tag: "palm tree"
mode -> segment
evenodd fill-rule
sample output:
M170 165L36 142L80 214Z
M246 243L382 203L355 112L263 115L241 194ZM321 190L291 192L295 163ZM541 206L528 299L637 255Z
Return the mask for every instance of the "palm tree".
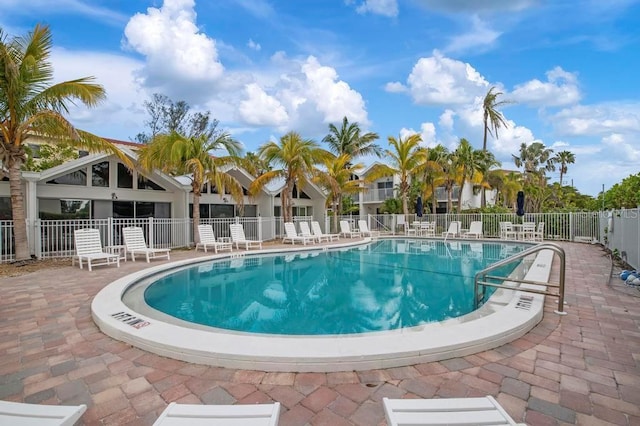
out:
M428 150L419 145L422 140L420 134L413 134L403 139L401 136L397 139L391 136L388 137L389 145L394 149L390 150L386 150L386 156L390 159L391 165L375 165L371 170L370 179L374 180L382 176L399 175L398 193L401 200L402 200L403 214L408 215L408 198L411 186L410 181L410 177L419 175L424 171Z
M563 184L563 178L566 173L568 169L567 165L575 163L575 155L571 152L566 150L557 153L553 159L554 163L560 164L560 173L559 182L561 187Z
M496 189L496 201L497 203L499 188L492 184L492 174L495 175L496 170L491 170L495 167L501 167L501 162L497 160L492 152L478 150L476 151L477 159L477 167L476 171L478 176L478 184L481 188L482 193L481 198L486 197L485 191L488 189Z
M9 177L15 244L15 260L30 259L27 237L24 198L21 183L21 168L27 159L25 149L26 143L30 138L38 137L52 144L66 143L93 152L99 151L113 153L124 163L130 167L131 163L116 146L95 135L75 128L62 114L68 112L70 105L77 101L92 108L105 98L105 92L102 86L94 83L94 77L88 77L52 84L53 70L50 60L52 41L50 29L46 26L37 25L26 37L15 37L10 40L0 28L0 160L2 164L2 172Z
M217 189L220 194L224 194L227 189L232 197L239 205L243 205L243 195L242 186L235 178L221 170L234 164L241 149L241 144L225 132L217 130L217 120L207 131L193 135L183 135L174 131L168 134L158 134L147 144L140 149L138 160L142 169L148 172L157 169L176 175L190 175L193 197L192 213L193 219L193 236L197 244L199 235L197 231L200 223L200 198L203 185L207 182L211 182ZM211 153L220 150L225 150L231 155L214 157Z
M259 176L270 170L270 166L262 159L256 154L252 152L246 152L245 156L239 159L239 165L243 168L250 174L255 177Z
M373 142L379 138L378 133L370 132L362 134L358 123L349 123L346 115L343 119L341 128L339 129L333 124L329 124L329 134L323 138L323 142L329 143L329 150L338 156L343 154L347 154L353 158L368 155L375 155L379 157L383 154L382 148Z
M512 172L506 173L503 178L502 189L503 198L505 207L509 207L515 210L516 206L517 193L522 189L522 181L521 177L518 173Z
M519 150L519 156L512 155L514 162L517 167L524 167L525 181L532 181L535 177L544 178L546 171L551 171L555 170L554 160L552 156L553 150L549 148L546 148L544 144L540 142L535 142L529 145L522 143Z
M495 86L492 86L483 99L483 151L487 152L487 135L490 134L498 140L498 131L502 126L506 127L507 125L504 117L498 108L512 102L508 101L498 101L498 97L502 95L502 92L494 92ZM486 205L486 198L483 190L481 197L481 206L483 209Z
M343 154L338 157L328 156L324 159L323 164L326 170L320 171L316 171L313 181L325 190L328 195L327 202L327 206L332 208L333 214L334 229L338 229L338 220L341 200L343 195L348 195L355 194L363 190L361 184L364 180L352 180L351 177L356 174L365 167L361 164L351 165L351 157L347 154Z
M444 183L445 180L444 171L442 164L448 153L447 148L440 144L428 150L427 158L425 163L425 167L423 175L423 180L425 187L423 191L423 196L425 200L431 197L432 203L431 213L436 213L437 209L437 197L436 188Z
M274 169L270 170L256 178L249 189L250 194L255 194L267 184L277 179L284 179L284 188L281 194L282 210L285 223L293 219L292 199L294 186L300 191L315 173L314 166L324 160L330 153L320 148L314 140L304 139L296 132L291 131L280 138L279 144L271 140L258 148L258 155L269 164L273 165Z
M455 151L456 165L460 169L458 174L460 190L460 194L458 198L458 212L460 212L462 207L461 204L463 194L463 190L466 182L475 183L474 178L477 177L477 183L480 183L482 176L478 173L483 167L484 155L483 157L484 151L476 150L473 147L466 138L461 138L458 146Z

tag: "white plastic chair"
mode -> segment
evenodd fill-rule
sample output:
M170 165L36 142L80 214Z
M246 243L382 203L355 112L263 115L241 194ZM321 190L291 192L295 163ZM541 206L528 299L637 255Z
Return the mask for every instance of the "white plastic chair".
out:
M142 228L138 227L126 227L121 229L127 252L131 254L131 258L135 263L135 255L144 255L148 264L151 258L162 258L166 257L170 261L170 249L154 248L149 248L146 243Z
M459 221L451 221L449 225L448 230L442 233L442 236L445 237L451 236L455 237L459 235L460 234L461 222Z
M299 235L303 237L306 237L311 238L311 242L316 242L314 241L320 242L320 238L316 236L312 233L308 223L304 221L299 223L300 231Z
M294 246L296 241L302 242L304 246L309 242L313 243L316 237L308 236L304 236L298 235L295 226L294 222L285 222L284 224L285 232L285 236L281 242L291 242Z
M216 254L219 250L227 250L231 251L234 245L229 241L217 241L214 234L213 227L209 224L202 224L198 226L199 241L196 245L196 251L201 247L206 253L208 248L213 248Z
M343 236L352 238L357 237L361 237L361 233L357 229L351 230L349 222L345 220L341 220L343 221L340 221L340 228L341 232L340 232Z
M513 229L513 225L512 222L499 222L500 228L500 238L503 239L517 239L517 232Z
M472 221L469 228L468 232L464 233L462 236L465 238L474 238L478 239L482 237L483 235L483 223L480 221Z
M74 266L77 258L80 269L83 269L83 260L86 261L89 271L92 271L92 266L107 265L113 265L120 266L120 254L107 253L103 251L99 229L88 229L79 229L74 231L74 238L76 254L72 259L72 266Z
M247 240L244 231L243 224L229 224L232 242L236 245L237 250L241 244L243 245L247 251L251 248L257 248L262 249L262 240Z
M383 398L384 409L389 426L434 425L517 425L514 421L492 396L487 397L423 399L395 399Z
M4 425L19 426L23 425L52 426L73 426L80 418L86 410L86 405L69 406L44 405L4 401L0 401L0 425Z
M320 243L323 239L327 241L332 241L335 239L339 239L339 234L326 234L322 232L319 222L315 221L311 221L311 225L313 232L313 233L317 238Z
M533 241L536 228L535 222L524 222L522 225L522 230L520 236L522 240L527 241Z
M539 222L537 226L537 228L533 234L533 240L536 241L543 241L544 239L544 234L545 222Z
M362 236L365 236L376 237L380 235L380 231L373 231L369 230L367 222L364 220L359 220L358 222L359 230Z
M213 426L217 425L224 426L234 425L251 426L277 426L279 418L280 406L279 402L268 404L224 405L210 405L178 404L173 402L164 410L154 424L154 426L191 426L207 424Z

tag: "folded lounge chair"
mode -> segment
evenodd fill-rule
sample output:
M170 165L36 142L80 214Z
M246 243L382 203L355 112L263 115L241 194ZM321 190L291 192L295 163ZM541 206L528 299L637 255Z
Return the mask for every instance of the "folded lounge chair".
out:
M72 406L67 406L45 405L0 401L0 425L14 425L18 426L22 425L53 426L73 426L86 410L86 405Z
M319 222L315 221L312 221L311 224L313 232L313 234L317 237L320 242L324 239L326 241L333 241L334 239L338 240L339 238L339 234L326 234L322 232Z
M300 231L299 235L303 237L308 237L312 239L312 241L315 241L320 242L320 238L318 237L312 233L308 223L303 221L299 223Z
M459 221L451 221L449 225L448 230L442 233L442 236L445 237L451 236L455 238L456 237L460 235L461 222Z
M469 398L414 399L395 399L383 398L384 409L389 426L434 425L517 425L514 421L492 396Z
M468 231L461 235L465 238L474 238L478 239L482 237L483 235L483 223L480 221L472 221L471 223Z
M149 263L151 258L157 258L166 257L169 261L170 257L170 249L163 249L149 248L146 244L142 228L138 227L127 227L122 229L122 233L126 248L127 253L131 253L131 258L135 263L135 255L144 255L146 259L147 263Z
M366 220L359 220L358 222L359 230L362 236L377 237L380 235L380 231L370 231Z
M75 263L76 258L79 264L80 269L83 269L83 260L87 264L89 271L92 271L92 266L105 265L113 265L120 266L119 262L120 258L120 254L107 253L103 251L99 229L79 229L74 231L74 238L76 254L72 259L72 267Z
M285 236L282 241L283 243L288 241L295 245L296 241L302 242L304 246L308 242L313 243L316 238L310 235L306 236L298 235L295 226L294 222L285 222L284 224L285 232Z
M231 251L233 247L232 241L217 241L211 225L202 224L198 226L199 241L196 245L196 251L201 247L206 253L208 248L213 248L216 254L219 250L227 250Z
M258 248L262 249L262 240L247 240L244 231L243 224L229 224L232 242L236 245L237 250L241 244L243 245L247 251L251 248Z
M169 405L155 422L153 426L170 426L219 425L266 426L277 426L279 417L280 407L280 403L266 404L228 405L210 405L178 404L174 402Z
M340 223L340 227L341 233L343 236L352 238L354 237L358 237L362 236L358 229L351 230L349 222L345 220L343 220L338 223Z

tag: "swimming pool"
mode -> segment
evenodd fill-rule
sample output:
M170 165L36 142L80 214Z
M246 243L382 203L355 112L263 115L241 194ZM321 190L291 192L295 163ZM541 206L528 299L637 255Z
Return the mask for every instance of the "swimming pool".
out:
M326 335L377 332L416 326L463 316L474 310L473 281L475 273L491 263L523 250L527 246L515 244L507 246L496 243L389 239L376 241L365 246L307 253L262 256L250 258L212 261L168 272L145 285L144 300L151 308L186 322L243 332L288 335ZM514 263L493 274L505 277L518 265ZM490 287L487 297L494 293Z
M94 298L91 304L92 318L101 331L112 338L125 342L137 348L167 357L195 363L232 368L267 371L308 372L350 371L397 367L464 356L500 346L524 335L543 318L544 296L522 292L516 289L530 285L507 282L515 291L500 289L479 309L461 317L388 331L324 336L263 334L232 331L189 323L156 311L152 315L141 294L138 305L125 305L122 298L125 293L134 293L142 288L140 284L187 266L202 265L204 260L226 260L236 266L257 262L261 256L243 256L244 252L189 258L151 266L118 279L102 289ZM553 251L543 250L527 261L524 279L537 282L548 282L553 261ZM310 257L323 247L268 247L260 251L260 255L285 254L298 256L305 253ZM330 244L330 249L346 249L352 247L364 247L362 241L342 241ZM457 240L448 247L454 257L459 253L467 250L463 247L470 242ZM417 239L412 251L427 250L428 241ZM506 243L503 250L508 251L511 245Z

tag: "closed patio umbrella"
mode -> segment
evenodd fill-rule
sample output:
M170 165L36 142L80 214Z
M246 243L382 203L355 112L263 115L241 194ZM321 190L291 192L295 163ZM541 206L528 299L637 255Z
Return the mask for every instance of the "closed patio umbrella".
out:
M525 213L524 208L525 198L524 193L523 191L519 191L517 195L517 209L516 214L519 216L524 216Z
M418 217L422 217L423 215L423 204L422 197L420 196L418 196L416 202L416 213Z

